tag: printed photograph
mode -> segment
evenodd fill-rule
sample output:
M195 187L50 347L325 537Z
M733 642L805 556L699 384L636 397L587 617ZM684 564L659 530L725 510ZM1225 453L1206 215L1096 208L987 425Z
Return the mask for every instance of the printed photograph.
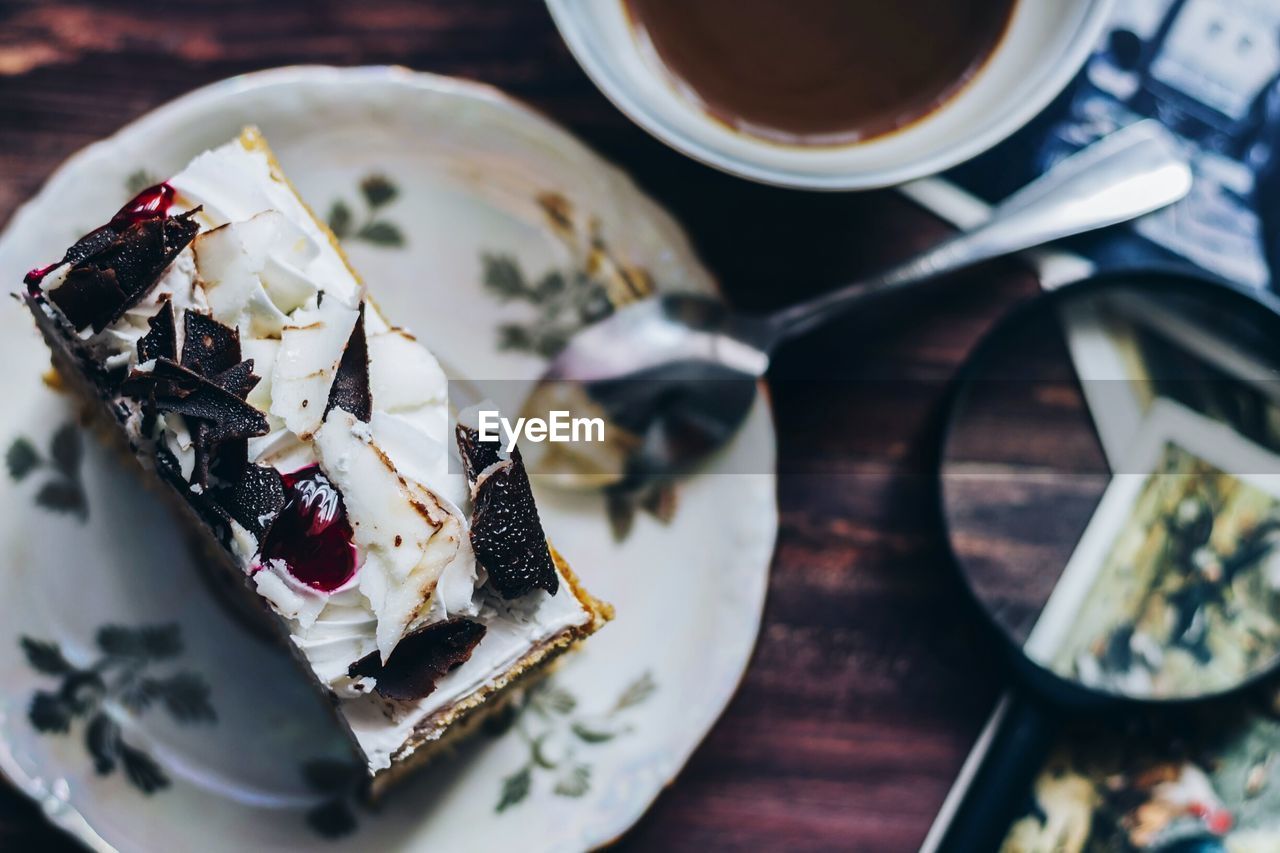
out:
M1236 700L1175 720L1165 717L1142 720L1119 732L1108 722L1074 727L1062 737L1029 791L1023 812L1008 830L1000 853L1129 853L1136 851L1177 851L1255 853L1280 849L1280 693L1273 684L1258 699Z
M1273 661L1280 646L1280 505L1274 457L1224 425L1163 399L1155 404L1131 455L1135 465L1149 465L1150 474L1124 473L1115 476L1027 644L1028 653L1057 672L1087 685L1129 695L1164 698L1196 696L1219 692L1237 684Z

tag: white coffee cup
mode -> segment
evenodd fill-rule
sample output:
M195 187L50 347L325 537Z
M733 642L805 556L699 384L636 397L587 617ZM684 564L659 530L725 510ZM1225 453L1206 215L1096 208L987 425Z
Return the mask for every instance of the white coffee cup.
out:
M582 67L610 100L640 126L675 149L716 168L757 181L791 187L826 190L864 189L894 185L945 170L976 156L1021 128L1067 86L1091 53L1108 18L1112 0L1017 0L1005 35L973 79L936 110L897 131L868 140L833 146L784 145L740 132L706 114L692 99L682 95L652 56L646 56L627 17L623 0L546 0L564 40Z

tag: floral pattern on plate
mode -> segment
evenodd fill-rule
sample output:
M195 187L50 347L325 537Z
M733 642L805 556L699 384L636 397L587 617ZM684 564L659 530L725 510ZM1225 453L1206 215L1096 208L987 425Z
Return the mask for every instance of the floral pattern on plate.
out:
M19 641L31 669L58 682L55 690L36 690L26 715L34 729L46 735L68 735L77 721L84 721L83 738L97 774L107 776L120 767L126 779L138 790L149 795L170 785L168 775L146 752L125 742L117 716L122 713L142 716L157 706L182 725L216 722L216 716L204 678L189 670L157 671L183 654L180 625L167 624L134 628L107 624L96 632L97 658L79 667L67 659L58 643L22 636Z

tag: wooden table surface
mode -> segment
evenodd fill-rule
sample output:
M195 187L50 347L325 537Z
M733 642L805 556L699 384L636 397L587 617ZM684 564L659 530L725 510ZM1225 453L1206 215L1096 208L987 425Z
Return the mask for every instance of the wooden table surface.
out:
M913 850L919 846L1001 685L994 652L957 591L935 520L930 462L944 382L987 323L1036 284L1025 271L1010 264L984 267L925 297L915 296L833 325L781 352L771 377L780 444L780 532L762 633L741 690L679 778L619 846L623 850ZM63 158L135 117L200 85L234 74L292 63L396 64L485 81L533 104L617 163L682 221L733 303L750 309L781 305L906 255L944 235L946 227L893 192L814 194L763 187L718 173L678 155L634 126L602 97L564 48L543 5L535 0L340 2L313 0L185 0L181 3L0 0L0 221L5 221ZM69 847L24 800L0 783L0 850Z

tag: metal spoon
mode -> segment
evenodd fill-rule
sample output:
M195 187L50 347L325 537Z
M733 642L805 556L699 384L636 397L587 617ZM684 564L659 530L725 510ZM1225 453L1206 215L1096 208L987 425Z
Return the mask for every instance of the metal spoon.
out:
M668 293L633 304L574 335L545 371L525 405L523 413L544 415L554 409L601 416L605 423L603 446L577 445L568 452L522 445L532 472L558 475L547 480L571 489L639 488L659 478L688 472L732 437L747 415L774 348L817 327L871 297L899 291L979 263L1081 233L1128 221L1176 202L1189 192L1193 175L1167 132L1153 121L1144 121L1112 134L1064 160L995 208L986 222L880 274L766 316L742 316L712 296Z

